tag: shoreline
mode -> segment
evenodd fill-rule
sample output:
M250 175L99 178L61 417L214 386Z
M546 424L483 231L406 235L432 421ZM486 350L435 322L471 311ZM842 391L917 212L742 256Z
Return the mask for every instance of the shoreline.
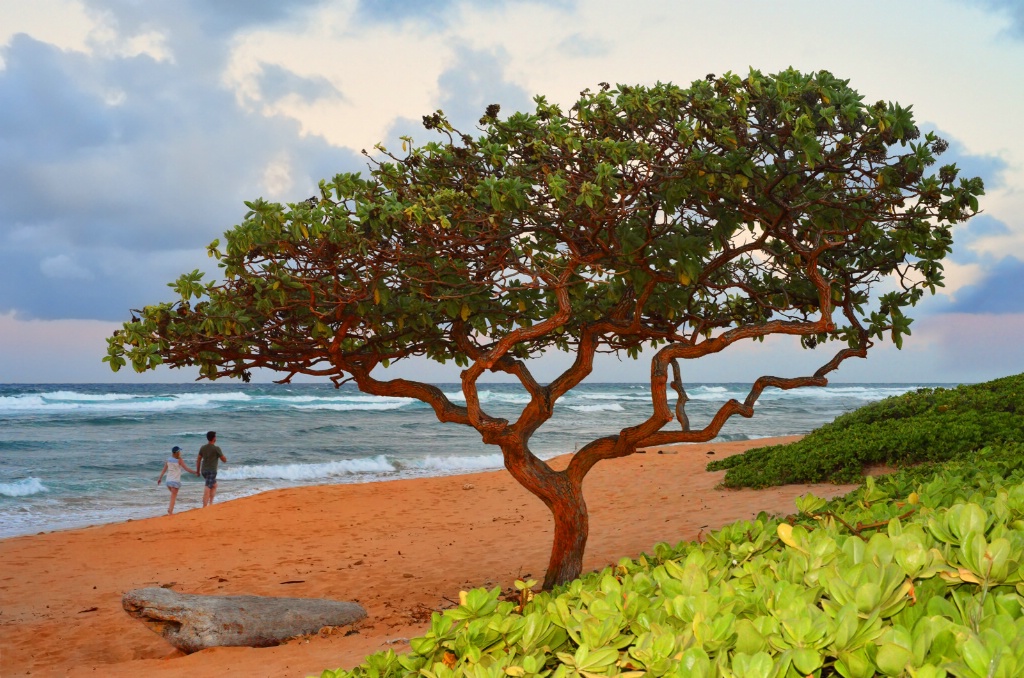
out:
M500 465L482 469L469 466L448 473L405 475L390 477L372 477L332 482L312 482L253 490L232 490L226 486L225 480L232 483L261 481L265 478L231 478L231 466L223 466L218 477L222 485L218 494L218 503L227 503L251 498L265 493L291 489L339 485L358 485L450 477L459 477L484 473L501 473L506 471ZM133 505L115 518L96 522L74 521L66 526L35 528L15 534L6 534L0 531L0 541L25 536L35 536L114 525L163 517L165 513L167 494L163 485L157 487L156 500L147 475L144 488L139 487L132 488L147 497L145 508L140 505ZM177 515L201 508L202 480L182 472L182 488L176 507ZM760 441L773 440L780 436L763 436L720 442L747 444L751 447L760 446ZM466 459L492 458L500 463L501 452L467 456ZM270 467L275 468L283 465L277 464L249 465L248 468ZM552 462L565 454L541 458L548 462ZM25 480L41 482L39 478L34 476ZM158 470L160 465L154 463L154 468ZM798 438L803 436L781 436ZM230 492L233 496L224 496ZM155 480L156 471L152 473Z
M407 651L407 639L423 633L433 610L452 607L462 589L511 585L516 578L542 579L551 546L552 518L544 506L503 470L459 475L278 489L172 515L0 539L0 675L11 676L98 672L106 676L221 676L237 670L251 676L283 677L317 675L324 669L355 666L368 654L387 649ZM794 437L663 446L671 454L639 454L598 464L583 483L591 521L583 571L591 571L650 550L657 543L693 540L700 533L764 511L785 514L794 511L793 499L810 491L827 498L850 491L855 485L794 485L763 490L714 490L725 472L704 472L706 462L757 446L798 440ZM216 648L185 656L121 609L120 599L125 590L161 585L186 593L307 597L357 601L365 607L370 617L350 631L297 639L273 648ZM551 461L556 468L564 468L568 454Z

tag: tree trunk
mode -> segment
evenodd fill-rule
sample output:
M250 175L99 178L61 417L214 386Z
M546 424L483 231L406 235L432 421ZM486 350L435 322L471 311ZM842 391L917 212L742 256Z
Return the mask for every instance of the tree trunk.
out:
M580 486L573 487L567 480L564 488L555 491L551 501L548 505L553 515L555 527L552 549L543 585L545 590L571 581L579 577L582 571L582 562L589 531L589 519L586 504Z
M589 531L589 519L582 489L582 477L577 478L566 471L555 471L523 446L503 447L506 468L520 484L544 502L551 512L554 520L554 536L550 558L543 585L545 590L578 578L582 571L582 562Z

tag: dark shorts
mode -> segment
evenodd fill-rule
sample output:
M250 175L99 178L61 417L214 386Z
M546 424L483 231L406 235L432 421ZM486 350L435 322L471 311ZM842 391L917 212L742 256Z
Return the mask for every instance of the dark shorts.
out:
M201 475L204 479L205 483L205 487L213 489L216 485L217 471L203 471Z

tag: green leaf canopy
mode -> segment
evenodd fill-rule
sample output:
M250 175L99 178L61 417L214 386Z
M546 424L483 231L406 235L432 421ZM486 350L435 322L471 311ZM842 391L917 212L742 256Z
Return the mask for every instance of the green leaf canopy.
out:
M930 134L921 137L908 108L882 102L866 106L857 92L829 73L788 72L711 77L684 88L669 84L587 90L567 113L537 96L535 111L498 120L496 107L490 108L476 137L460 133L438 112L423 119L437 139L418 147L406 138L401 155L384 152L367 177L344 173L320 184L320 196L288 205L252 200L244 220L209 248L223 268L224 281L204 286L195 271L172 285L180 298L145 309L110 340L110 366L199 365L204 377L243 376L254 367L339 378L415 355L466 365L486 355L484 369L507 368L506 357L525 358L549 349L639 352L644 345L675 347L672 356L693 357L722 348L722 336L760 337L778 331L802 335L807 346L837 339L855 349L888 332L899 346L910 325L902 310L942 283L941 260L951 248L950 226L975 213L981 180L958 179L955 166L927 173L946 143ZM871 288L895 273L900 284L874 300Z

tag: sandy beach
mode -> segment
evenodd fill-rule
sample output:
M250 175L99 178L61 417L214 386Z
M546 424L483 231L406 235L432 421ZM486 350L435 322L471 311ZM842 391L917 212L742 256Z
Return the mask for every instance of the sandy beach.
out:
M553 531L547 509L503 471L355 485L335 485L278 490L197 510L200 494L181 492L177 515L0 540L0 676L223 676L284 677L318 675L323 669L357 665L365 655L387 648L407 651L407 639L424 631L431 611L452 606L460 590L481 586L509 588L516 578L543 578ZM797 439L788 438L663 448L597 465L584 482L592 526L584 566L588 572L648 550L656 543L695 539L699 533L764 511L783 514L794 512L794 498L810 491L825 498L847 492L855 486L797 485L761 490L715 490L723 474L704 471L705 462L756 446ZM370 616L348 632L300 638L273 648L216 648L185 656L121 609L121 597L126 590L162 585L183 593L315 597L358 601ZM153 494L155 504L166 502L165 490ZM566 457L552 463L561 468Z

